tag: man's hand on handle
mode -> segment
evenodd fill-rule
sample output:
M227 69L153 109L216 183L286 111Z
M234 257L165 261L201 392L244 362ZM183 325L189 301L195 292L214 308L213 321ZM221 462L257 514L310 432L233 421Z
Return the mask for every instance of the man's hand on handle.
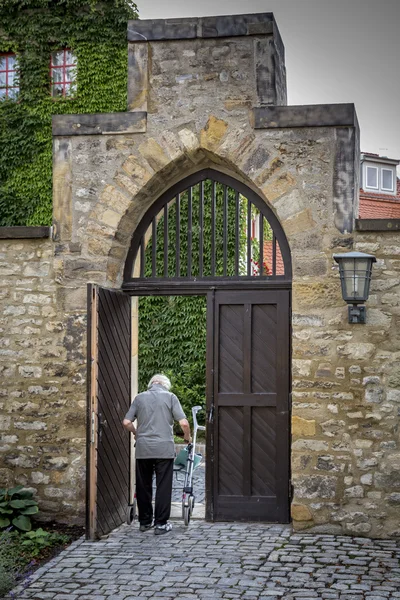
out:
M186 443L190 443L193 441L192 440L190 432L190 427L189 423L186 418L180 420L179 423L183 431L184 437L184 442Z

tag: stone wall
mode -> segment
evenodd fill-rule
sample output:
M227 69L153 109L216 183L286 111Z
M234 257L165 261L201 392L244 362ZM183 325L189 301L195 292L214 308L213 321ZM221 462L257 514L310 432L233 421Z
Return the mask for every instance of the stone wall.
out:
M400 233L355 232L353 236L344 236L334 241L334 247L326 248L327 267L330 273L319 281L295 283L293 297L293 383L292 464L295 495L292 512L296 529L314 527L322 531L341 532L379 537L400 535L398 515L400 502L400 462L398 425L400 410L400 284ZM351 250L376 254L378 260L373 269L370 298L367 304L367 323L363 325L348 325L347 308L340 296L338 272L333 269L332 252Z
M0 240L0 471L0 488L22 484L34 490L38 497L42 516L60 518L65 521L81 521L84 502L85 477L84 473L86 436L85 425L85 363L82 347L85 329L86 313L78 315L71 313L64 315L59 302L59 287L55 281L53 267L54 243L48 239Z

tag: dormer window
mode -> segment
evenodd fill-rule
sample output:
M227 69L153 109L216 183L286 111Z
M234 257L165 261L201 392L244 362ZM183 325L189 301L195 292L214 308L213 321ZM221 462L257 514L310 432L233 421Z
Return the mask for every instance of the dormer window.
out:
M66 97L74 95L76 88L76 72L77 62L76 58L70 49L63 49L51 53L51 93L53 97Z
M17 97L19 92L17 64L17 59L15 54L7 53L9 54L0 54L0 99L8 98L13 99Z
M381 189L385 191L388 191L393 192L394 190L394 174L393 170L389 169L382 168L382 174Z
M399 164L400 160L390 158L371 153L361 153L361 187L364 191L376 194L390 196L397 196L396 172L396 168Z
M378 169L377 167L367 166L366 169L366 187L374 189L379 189L378 180Z

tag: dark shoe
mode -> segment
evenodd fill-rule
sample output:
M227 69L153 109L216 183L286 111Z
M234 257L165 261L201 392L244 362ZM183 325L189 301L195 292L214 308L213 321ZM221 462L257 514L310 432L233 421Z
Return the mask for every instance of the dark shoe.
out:
M152 524L141 524L140 527L140 532L145 532L150 530L154 527L153 526Z
M161 535L169 532L172 530L172 526L168 521L166 524L162 525L156 525L155 528L155 535Z

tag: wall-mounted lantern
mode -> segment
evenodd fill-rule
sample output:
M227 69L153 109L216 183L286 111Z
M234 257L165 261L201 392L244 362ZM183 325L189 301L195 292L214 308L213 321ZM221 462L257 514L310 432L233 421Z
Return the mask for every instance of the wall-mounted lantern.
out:
M376 260L375 256L358 252L348 252L350 253L337 254L333 255L334 260L338 263L339 268L343 299L348 303L349 323L366 323L366 313L365 306L359 306L368 299L369 293L372 269L372 265Z

